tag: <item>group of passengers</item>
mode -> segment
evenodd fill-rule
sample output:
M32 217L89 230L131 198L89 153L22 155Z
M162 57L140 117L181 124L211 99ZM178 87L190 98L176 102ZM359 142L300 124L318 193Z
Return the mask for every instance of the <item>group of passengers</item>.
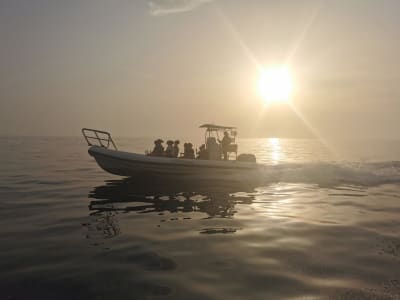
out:
M176 141L169 140L166 142L167 146L165 150L163 145L164 141L162 139L158 139L154 141L155 145L153 151L148 155L152 156L156 156L176 158L178 157L190 159L195 159L195 158L203 160L213 159L207 149L205 144L202 144L197 152L197 158L195 155L195 151L192 143L184 143L184 152L179 157L179 140L174 140ZM223 155L224 160L228 160L228 149L230 144L232 140L229 136L228 132L224 132L224 136L222 140L217 140L220 144ZM217 144L216 142L213 143Z
M163 145L164 141L162 139L158 139L154 141L155 145L153 151L148 155L153 156L174 157L178 157L179 153L179 145L180 141L178 140L174 141L170 140L167 141L167 146L165 150Z

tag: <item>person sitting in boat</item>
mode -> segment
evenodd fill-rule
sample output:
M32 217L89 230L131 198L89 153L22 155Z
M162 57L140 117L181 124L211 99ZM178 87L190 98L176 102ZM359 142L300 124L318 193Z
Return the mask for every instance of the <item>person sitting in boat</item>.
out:
M173 146L174 142L172 140L168 140L167 142L167 146L165 152L165 156L168 157L174 157L174 151Z
M173 157L178 157L179 155L179 145L180 141L179 140L175 140L173 146Z
M232 140L229 135L227 131L225 131L224 134L224 136L222 140L218 140L221 145L223 156L225 161L226 160L228 159L228 153L229 145L231 144Z
M199 150L197 154L197 159L206 160L210 159L209 158L209 155L204 144L202 144L199 148Z
M154 145L155 144L153 151L149 154L152 156L164 156L164 148L162 144L164 141L162 139L158 139L154 141Z
M192 159L196 158L195 157L193 146L193 144L191 143L185 143L184 146L184 154L183 158Z

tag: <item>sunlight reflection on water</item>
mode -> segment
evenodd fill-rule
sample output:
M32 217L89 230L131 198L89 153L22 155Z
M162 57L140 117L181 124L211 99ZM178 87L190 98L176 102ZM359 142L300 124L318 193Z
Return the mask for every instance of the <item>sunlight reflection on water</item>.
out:
M281 150L280 141L278 138L270 138L272 139L268 139L269 144L271 148L271 152L270 150L271 156L271 161L275 164L277 164L282 158L282 154Z

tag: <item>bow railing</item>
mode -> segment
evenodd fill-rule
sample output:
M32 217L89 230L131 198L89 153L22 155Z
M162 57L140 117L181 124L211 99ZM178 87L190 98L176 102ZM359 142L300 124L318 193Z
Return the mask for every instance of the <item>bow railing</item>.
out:
M98 146L103 147L108 149L111 145L116 150L118 150L109 132L94 129L86 128L82 128L82 133L88 145L91 146L95 145Z

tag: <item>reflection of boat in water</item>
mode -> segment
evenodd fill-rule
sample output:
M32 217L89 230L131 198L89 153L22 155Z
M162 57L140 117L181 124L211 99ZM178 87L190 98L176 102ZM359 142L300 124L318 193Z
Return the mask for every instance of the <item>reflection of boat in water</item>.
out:
M178 179L216 180L220 179L227 180L243 180L249 178L257 178L258 173L265 167L255 162L255 157L250 155L243 155L234 160L221 160L221 149L215 147L218 136L218 132L222 131L229 130L235 135L234 127L228 127L206 124L200 127L206 128L205 141L206 148L217 153L210 153L210 157L215 158L206 160L181 158L159 157L121 151L118 150L111 136L108 132L83 128L82 132L89 146L91 146L88 151L90 155L94 158L101 168L110 173L117 175L140 178L149 177L171 178ZM237 152L237 144L231 144L229 148L228 152L235 153L235 159ZM91 143L96 140L96 144Z
M210 217L227 217L231 216L235 213L234 206L238 203L251 203L252 198L246 197L241 197L231 194L237 191L246 191L251 192L255 190L249 185L222 185L215 187L205 184L199 184L175 185L171 182L157 182L133 181L129 179L107 181L105 185L97 186L89 195L89 197L95 199L90 202L89 209L95 214L101 212L139 212L143 213L178 212L186 213L195 212L201 212L206 214Z
M247 184L228 183L217 185L212 185L202 182L187 182L183 184L175 184L168 180L156 181L134 180L128 178L120 180L108 180L105 184L95 187L88 195L92 200L89 205L90 214L88 220L81 225L87 228L87 237L93 245L102 245L106 239L112 238L121 234L118 214L135 213L146 214L149 220L162 224L164 218L171 220L190 220L200 212L201 218L230 218L234 216L237 204L251 204L253 200L252 194L254 187ZM231 227L215 228L202 227L200 233L212 234L217 233L232 233L237 230ZM242 192L250 192L244 197Z

